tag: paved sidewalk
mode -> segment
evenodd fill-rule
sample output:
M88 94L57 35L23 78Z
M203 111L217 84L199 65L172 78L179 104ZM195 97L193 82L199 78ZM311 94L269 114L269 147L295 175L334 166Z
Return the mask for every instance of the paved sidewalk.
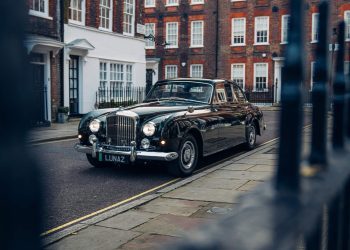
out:
M77 138L78 128L79 123L80 119L74 119L62 124L58 123L52 123L50 127L42 127L34 128L30 131L28 139L29 144L30 143L35 143L51 141L60 140L64 139Z
M213 222L219 218L230 215L238 201L239 196L248 192L272 176L274 171L277 157L278 140L274 140L254 150L227 161L219 165L182 180L153 194L141 198L135 201L79 223L57 234L44 238L44 244L48 244L46 249L133 249L163 249L165 244L179 241L198 227ZM305 142L309 142L310 128L305 128ZM309 148L304 148L305 153Z

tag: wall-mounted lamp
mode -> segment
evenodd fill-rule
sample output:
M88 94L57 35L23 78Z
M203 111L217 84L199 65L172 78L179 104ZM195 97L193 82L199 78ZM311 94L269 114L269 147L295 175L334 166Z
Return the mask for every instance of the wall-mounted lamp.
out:
M262 57L265 58L267 56L266 53L262 53Z
M183 67L187 66L186 65L186 62L182 62L181 65Z

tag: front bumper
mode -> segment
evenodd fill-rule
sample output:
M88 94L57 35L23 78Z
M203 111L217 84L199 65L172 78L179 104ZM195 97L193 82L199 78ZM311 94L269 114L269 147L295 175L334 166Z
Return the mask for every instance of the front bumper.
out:
M79 152L83 153L90 154L95 158L96 158L97 154L100 153L115 155L119 155L128 156L130 157L130 161L133 162L138 159L143 160L169 161L170 161L174 160L178 158L178 154L175 152L159 152L139 151L135 150L135 147L131 147L131 151L122 151L107 149L105 147L101 146L94 142L93 146L89 146L78 144L76 144L74 148Z

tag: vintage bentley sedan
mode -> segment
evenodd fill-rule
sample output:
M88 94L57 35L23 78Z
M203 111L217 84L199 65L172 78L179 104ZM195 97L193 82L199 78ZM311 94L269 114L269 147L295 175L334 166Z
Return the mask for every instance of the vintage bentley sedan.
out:
M244 143L248 149L253 149L256 144L256 136L261 135L265 127L262 113L259 108L249 103L241 89L233 82L222 80L184 79L171 79L157 82L150 91L143 103L124 108L95 110L85 115L79 125L79 136L80 142L74 147L77 151L85 153L89 162L97 168L111 164L131 164L137 161L162 161L171 173L178 176L186 176L191 174L195 169L201 157L207 156L240 144Z

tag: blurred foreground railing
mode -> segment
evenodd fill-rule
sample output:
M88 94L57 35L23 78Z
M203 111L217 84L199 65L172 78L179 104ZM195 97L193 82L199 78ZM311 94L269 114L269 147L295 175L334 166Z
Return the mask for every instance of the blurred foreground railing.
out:
M301 159L302 145L302 134L304 95L301 84L303 80L303 66L304 54L303 50L304 2L300 0L290 0L291 16L289 43L286 52L286 64L283 73L284 85L282 89L282 110L280 119L281 125L279 147L279 157L275 177L270 181L263 184L256 190L240 198L234 214L228 218L192 234L187 241L179 245L175 245L170 249L238 249L253 250L326 249L331 250L350 249L350 236L349 232L350 220L350 157L349 153L350 125L349 105L350 105L349 80L345 81L344 74L344 23L339 24L339 48L333 87L333 119L328 120L329 101L327 49L328 14L329 10L328 1L322 1L319 7L320 16L318 49L315 54L317 58L312 93L312 134L311 153L307 159ZM327 147L327 132L331 132L332 147ZM331 127L326 126L329 121L333 122Z

